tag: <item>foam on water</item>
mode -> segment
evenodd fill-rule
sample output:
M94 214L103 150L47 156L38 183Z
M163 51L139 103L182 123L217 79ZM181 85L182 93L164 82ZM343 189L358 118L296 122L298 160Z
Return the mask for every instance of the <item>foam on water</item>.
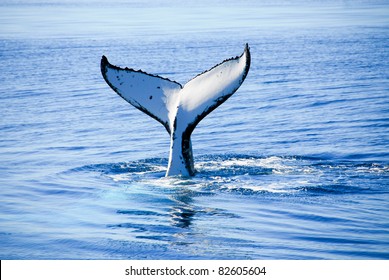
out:
M375 175L377 179L384 178L389 175L389 166L377 163L363 164L357 164L350 162L332 163L325 159L315 158L269 156L271 157L257 157L246 155L215 155L199 157L196 161L197 176L190 178L183 178L179 176L169 177L164 177L166 170L166 159L156 158L125 163L92 165L74 169L73 172L85 171L90 172L96 172L118 183L123 183L129 186L134 184L155 187L172 188L186 186L199 191L206 189L216 191L248 191L290 194L305 191L320 192L347 191L363 191L363 184L359 182L357 186L351 185L359 180L374 180Z

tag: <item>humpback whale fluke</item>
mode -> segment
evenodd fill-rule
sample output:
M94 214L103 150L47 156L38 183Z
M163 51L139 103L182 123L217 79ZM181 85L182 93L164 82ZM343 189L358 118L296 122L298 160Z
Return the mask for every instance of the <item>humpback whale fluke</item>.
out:
M166 176L176 175L187 176L193 176L195 172L190 137L195 127L202 119L234 94L243 82L248 73L250 65L250 54L248 44L246 44L244 51L240 56L228 59L193 78L183 86L177 82L156 75L152 75L142 71L128 68L121 68L110 64L104 55L101 60L101 71L105 80L111 88L125 100L143 112L155 119L163 125L169 134L171 138L168 168Z

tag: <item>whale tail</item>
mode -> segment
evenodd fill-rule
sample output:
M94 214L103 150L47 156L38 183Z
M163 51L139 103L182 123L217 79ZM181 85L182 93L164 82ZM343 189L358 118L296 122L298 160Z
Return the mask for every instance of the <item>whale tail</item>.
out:
M142 71L128 68L121 68L110 64L104 55L101 60L101 72L108 85L125 100L143 112L155 119L163 125L169 134L171 139L168 168L166 176L176 175L193 176L195 172L190 137L197 124L206 116L236 92L248 74L250 63L250 52L247 43L241 56L228 59L193 78L183 86L179 83L156 75L152 75Z

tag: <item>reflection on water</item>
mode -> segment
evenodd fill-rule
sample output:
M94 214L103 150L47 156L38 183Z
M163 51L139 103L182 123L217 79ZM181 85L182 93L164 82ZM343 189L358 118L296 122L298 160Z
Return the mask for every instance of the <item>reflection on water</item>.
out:
M183 228L187 228L190 226L195 215L195 211L192 206L193 200L191 196L191 192L189 191L185 191L177 194L173 196L174 201L178 204L170 209L169 214L171 217L172 225L178 227Z

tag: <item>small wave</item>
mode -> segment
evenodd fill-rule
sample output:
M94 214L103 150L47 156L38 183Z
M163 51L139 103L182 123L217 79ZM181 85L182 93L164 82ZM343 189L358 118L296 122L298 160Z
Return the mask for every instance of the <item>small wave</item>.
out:
M283 157L277 156L271 156L265 157L245 155L212 155L197 157L195 166L197 173L194 178L164 177L168 160L164 158L154 158L130 162L90 165L73 170L77 172L92 172L97 173L113 181L130 185L135 183L150 186L168 188L186 187L199 191L217 191L238 192L243 194L262 193L271 193L292 194L297 193L328 194L337 194L354 192L365 190L366 180L378 179L387 181L389 173L389 166L376 163L360 163L331 161L326 158L319 158L292 156Z
M258 175L281 174L310 173L313 171L306 159L295 157L283 157L275 156L265 157L243 156L239 155L235 156L230 156L215 156L207 158L203 158L196 166L199 170L210 173L218 173L230 175Z

